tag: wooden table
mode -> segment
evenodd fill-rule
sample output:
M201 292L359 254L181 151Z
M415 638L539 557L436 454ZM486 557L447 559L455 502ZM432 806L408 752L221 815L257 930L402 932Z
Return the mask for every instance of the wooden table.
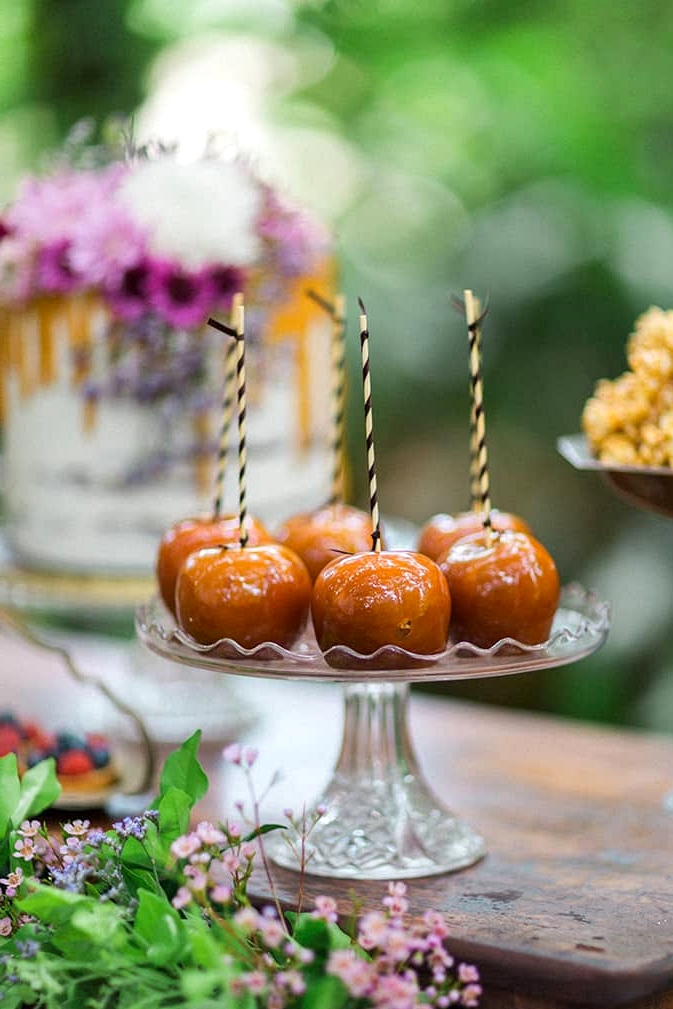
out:
M663 800L673 789L673 738L604 728L413 694L410 717L412 735L423 771L439 797L485 837L488 853L480 863L456 873L407 881L413 914L431 907L442 912L451 929L450 947L456 958L478 963L484 982L483 1009L546 1009L633 1006L643 1009L673 1009L673 810L667 810ZM297 809L325 785L338 751L342 719L340 687L326 684L223 678L222 704L256 708L260 718L243 740L261 748L255 771L261 787L278 767L286 774L262 808L263 820L276 819L286 805ZM48 685L54 683L53 657L34 652L26 658L23 643L0 638L0 667L14 670L14 682L47 703ZM220 819L246 789L222 763L218 742L201 751L212 787L195 812L199 818ZM322 892L335 896L345 912L351 889L368 905L377 905L386 888L384 882L352 883L308 876L306 897ZM292 871L273 870L281 898L290 905L295 901L297 877ZM268 883L258 874L253 888L261 901L268 897ZM114 663L105 653L106 678L112 683ZM97 650L90 647L84 651L89 665Z
M431 908L441 910L451 930L449 945L455 957L479 964L485 985L484 1009L558 1009L565 1006L637 1006L643 1009L673 1008L673 812L665 809L665 796L673 790L673 739L414 695L411 707L411 727L421 764L436 793L485 837L489 854L480 863L456 873L407 881L412 914ZM290 784L324 783L338 738L339 696L331 687L275 683L254 687L250 681L251 696L264 695L270 716L248 738L280 758L284 742L285 761L295 765L288 773L282 801L291 803ZM307 897L324 892L337 898L343 911L349 907L347 894L352 891L368 905L377 905L386 888L383 882L356 883L307 876ZM297 874L275 868L274 877L282 899L292 905L297 891ZM198 815L221 815L222 796L214 786ZM265 877L256 877L255 889L261 900L270 895ZM294 800L310 797L311 792L299 791ZM216 783L219 771L211 764Z

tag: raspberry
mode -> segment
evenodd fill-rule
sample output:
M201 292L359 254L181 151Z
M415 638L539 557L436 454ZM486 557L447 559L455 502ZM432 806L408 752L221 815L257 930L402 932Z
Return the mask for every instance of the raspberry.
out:
M72 749L60 754L57 760L57 773L67 775L75 775L87 773L93 769L93 761L86 751L79 749Z
M18 752L21 745L21 736L19 731L12 725L8 723L0 724L0 756L4 756L10 752Z

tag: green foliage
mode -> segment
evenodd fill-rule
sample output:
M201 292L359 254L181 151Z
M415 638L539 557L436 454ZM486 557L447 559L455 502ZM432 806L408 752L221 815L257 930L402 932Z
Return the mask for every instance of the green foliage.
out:
M119 1009L260 1009L270 1004L288 1009L374 1009L381 1000L349 994L347 979L333 975L328 964L333 953L354 958L355 966L374 966L372 957L335 923L334 902L322 897L315 913L276 915L252 909L247 892L255 848L233 827L203 823L190 830L190 812L208 784L197 757L198 732L169 757L163 772L156 810L124 819L104 833L79 820L64 825L65 845L28 819L53 793L54 762L37 765L27 784L19 782L15 760L0 761L1 808L6 845L18 840L21 851L9 857L0 888L0 988L4 1005L17 1009L84 1009L92 1006ZM418 965L419 930L406 940L407 961L399 957L403 923L386 911L379 916L396 934L396 956L382 956L381 969L372 973L372 985L396 970L407 981ZM480 987L468 993L462 980L449 975L438 983L443 996L469 994L466 1005L476 1005ZM273 827L256 822L247 837L261 838ZM402 903L404 888L397 883L390 891ZM437 956L436 942L428 941L427 952ZM438 1009L430 998L427 1009Z

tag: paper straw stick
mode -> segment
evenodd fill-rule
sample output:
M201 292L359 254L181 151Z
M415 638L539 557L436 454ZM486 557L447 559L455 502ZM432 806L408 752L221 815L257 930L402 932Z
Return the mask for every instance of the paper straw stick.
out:
M236 378L237 400L238 440L239 509L239 539L241 547L245 547L248 540L248 534L246 528L247 511L246 492L246 384L245 361L245 329L243 295L237 306L237 318L234 326L236 333Z
M222 513L228 454L229 436L236 385L236 341L230 340L227 345L225 361L225 376L219 441L218 448L217 466L213 512L215 518L220 517ZM236 324L241 295L236 293L232 302L232 308L230 321L233 328Z
M342 294L337 294L332 304L310 289L307 294L329 314L333 322L331 344L331 417L330 444L332 463L331 493L328 504L332 505L343 502L345 493L344 482L346 380L346 346L345 335L346 331L345 298Z
M488 544L492 541L493 530L492 526L489 475L485 430L485 422L483 402L483 382L481 370L481 349L479 305L471 290L464 290L465 314L468 328L470 373L476 440L477 471L482 518Z
M208 318L208 324L221 331L235 337L235 348L238 437L239 510L239 541L241 547L245 547L248 541L246 526L247 513L246 492L246 386L245 363L245 331L243 295L235 296L234 304L235 312L234 326L230 327L212 318Z
M477 428L475 400L472 381L470 384L470 509L479 513L482 509L481 492L479 476L479 438ZM476 329L476 353L481 361L481 330ZM479 299L473 298L474 309L478 318L481 311Z
M362 300L357 298L361 312L360 319L360 336L361 344L365 426L369 492L370 513L373 527L372 538L372 549L376 552L381 552L381 541L380 518L377 491L377 485L373 431L373 422L372 399L369 354L369 334L366 310Z

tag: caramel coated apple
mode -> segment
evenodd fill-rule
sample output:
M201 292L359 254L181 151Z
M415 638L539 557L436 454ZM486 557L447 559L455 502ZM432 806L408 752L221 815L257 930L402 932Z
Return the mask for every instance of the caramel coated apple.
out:
M436 564L423 555L408 551L370 551L365 553L342 557L326 566L315 580L311 602L312 619L318 644L324 653L336 645L347 646L360 655L370 655L385 645L395 645L409 652L427 655L441 653L446 646L451 610L451 599L445 578ZM391 653L380 657L380 666L393 668L404 664L404 658ZM332 661L328 654L327 659L334 664L344 664L337 660Z
M343 554L361 553L371 549L373 528L370 515L360 509L341 503L325 506L314 511L295 515L289 518L282 524L277 533L277 540L287 545L301 557L314 581L326 564Z
M308 616L312 584L306 566L293 551L281 544L269 543L243 547L239 545L208 547L191 554L179 571L176 589L177 622L183 631L201 644L209 645L225 638L231 639L244 648L251 649L264 642L274 642L289 649L303 631Z
M483 519L481 513L476 511L467 511L453 514L440 513L432 517L421 529L417 547L418 551L436 561L444 553L456 542L466 536L479 532L483 527ZM510 530L531 534L531 530L524 520L514 514L493 509L491 513L493 528L498 531Z
M156 564L156 576L161 597L166 606L174 615L176 614L175 591L179 571L189 555L198 550L209 546L238 543L240 534L239 518L235 515L225 515L215 518L211 515L184 519L173 525L164 533L159 545ZM248 536L248 544L252 546L262 543L273 542L273 538L259 520L248 515L245 526Z
M510 530L494 534L490 542L484 530L455 542L438 560L438 565L448 581L452 602L451 638L455 641L467 641L483 648L489 648L502 638L510 637L524 644L532 645L541 643L548 639L560 593L560 583L555 563L543 545L530 535Z

